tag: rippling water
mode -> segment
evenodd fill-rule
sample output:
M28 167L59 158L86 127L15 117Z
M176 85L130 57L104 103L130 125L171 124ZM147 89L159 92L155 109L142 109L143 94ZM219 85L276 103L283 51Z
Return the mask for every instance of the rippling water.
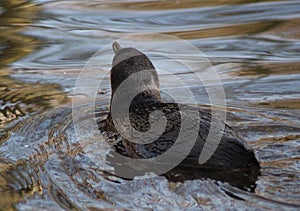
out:
M1 193L0 208L4 209L35 210L39 209L58 210L81 209L153 209L157 210L190 209L300 210L300 65L300 1L229 1L225 0L213 1L199 1L193 0L179 1L56 1L52 0L18 1L7 0L0 3L0 78L1 82L0 87L0 187ZM72 120L72 110L69 102L74 90L76 79L82 68L94 53L114 41L132 33L163 33L184 39L200 49L213 65L221 78L224 87L228 109L228 122L246 141L254 150L261 167L261 175L257 181L254 193L235 188L225 183L215 181L211 179L191 180L180 183L169 182L164 176L150 177L146 176L129 181L104 173L113 171L106 163L105 157L109 150L99 135L92 133L86 127L86 133L75 134ZM188 70L179 70L172 66L171 73L186 79L194 93L199 104L208 106L209 100L202 86L197 84ZM99 104L99 115L103 120L107 114L109 94L109 85L106 81L98 94ZM163 91L174 89L179 92L182 88L159 70ZM93 116L93 106L87 105L76 109L83 114L78 117L84 126ZM152 47L155 42L136 40L152 53L164 53L165 49ZM100 59L101 66L109 70L112 57L111 52L103 51L103 55ZM185 49L178 50L174 45L174 55L185 60L193 60L193 56L182 53ZM101 158L97 166L90 158L94 156ZM82 96L82 102L87 102L90 96ZM161 63L155 65L169 65L166 61Z

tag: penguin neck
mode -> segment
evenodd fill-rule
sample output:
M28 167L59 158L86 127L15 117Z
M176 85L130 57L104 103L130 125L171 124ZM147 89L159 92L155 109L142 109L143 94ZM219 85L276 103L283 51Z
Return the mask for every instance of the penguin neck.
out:
M130 106L131 107L137 107L141 109L144 107L145 108L146 108L152 105L160 103L161 101L160 91L158 90L148 90L143 92L142 92L135 96L133 100L131 101ZM124 97L124 101L122 98L121 102L123 101L124 103L127 99L128 100L125 95ZM111 99L110 107L110 111L111 111L112 101ZM121 107L123 106L121 105L116 105ZM112 96L113 98L113 95Z
M116 106L120 107L117 109L129 109L129 114L135 116L139 116L140 114L144 114L148 112L155 107L160 106L161 106L161 99L160 94L158 90L154 90L156 91L148 91L141 93L134 98L130 104L129 108L127 107L128 105L117 105ZM106 126L104 127L106 131L110 131L114 133L118 132L115 128L112 118L112 113L111 115L112 107L112 100L111 100L109 113L106 122Z
M145 105L146 103L155 102L160 102L161 100L161 98L159 90L151 90L147 91L140 93L136 96L135 97L131 103L131 105Z

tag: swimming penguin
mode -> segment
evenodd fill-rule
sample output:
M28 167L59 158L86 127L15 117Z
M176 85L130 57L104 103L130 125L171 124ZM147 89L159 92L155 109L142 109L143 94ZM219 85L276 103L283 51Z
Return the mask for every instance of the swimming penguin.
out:
M204 177L210 177L218 179L226 177L238 180L231 175L223 172L234 172L234 176L238 172L250 171L256 176L250 180L255 180L259 172L259 164L252 150L247 147L230 126L226 124L221 141L212 156L203 164L199 164L199 157L207 138L210 127L214 120L210 112L195 106L184 105L180 105L175 102L163 102L160 91L158 74L154 66L148 57L140 51L134 48L123 48L115 41L113 47L115 55L113 59L112 66L110 73L111 91L111 100L110 111L104 129L107 133L117 136L119 132L115 124L123 131L122 136L113 146L116 152L128 157L136 159L145 159L154 157L160 155L168 150L176 141L182 127L182 119L188 119L191 124L190 128L194 127L192 124L196 119L201 127L195 129L199 132L194 145L186 157L178 166L180 172L187 175L191 172ZM140 132L145 133L150 130L156 117L160 118L162 113L166 121L166 125L163 132L157 139L150 143L138 143L131 141L135 138L130 135L131 127ZM122 112L113 117L112 112L125 109L127 105L124 105L130 95L135 95L130 100L128 117L130 121L130 126L122 120ZM197 118L181 111L180 106L184 106L187 109L193 110L194 114L198 114ZM131 83L127 83L125 91L116 93L119 87L129 78ZM159 110L159 115L155 116L153 112ZM218 122L213 126L218 128ZM113 99L118 103L113 104ZM254 174L251 169L256 169ZM119 118L119 121L114 120ZM194 172L197 168L197 173Z

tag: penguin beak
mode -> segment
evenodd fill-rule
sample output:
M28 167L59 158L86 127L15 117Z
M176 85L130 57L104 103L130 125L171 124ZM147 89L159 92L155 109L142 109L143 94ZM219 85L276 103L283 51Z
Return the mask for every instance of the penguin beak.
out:
M121 48L120 44L116 41L112 44L112 47L115 54L117 54Z

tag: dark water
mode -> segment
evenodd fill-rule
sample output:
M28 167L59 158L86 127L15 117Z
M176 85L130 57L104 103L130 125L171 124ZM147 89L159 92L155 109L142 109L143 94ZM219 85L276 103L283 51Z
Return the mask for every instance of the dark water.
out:
M0 139L0 188L1 192L0 209L37 210L55 210L136 209L163 210L186 209L196 210L200 209L225 210L245 209L252 210L300 210L300 204L300 6L300 1L198 1L194 0L178 1L55 1L48 0L24 1L3 0L0 4ZM109 149L98 134L94 134L88 126L93 116L93 107L90 103L75 110L83 114L77 117L85 128L85 133L74 133L71 105L72 95L77 77L83 67L95 52L114 41L132 33L155 33L153 32L176 36L189 42L200 49L214 66L221 79L225 91L228 110L227 122L236 129L254 151L261 166L261 174L256 183L256 188L254 193L234 188L228 184L207 179L186 181L182 183L170 183L164 176L150 177L146 176L129 181L103 173L113 171L104 161ZM173 74L185 78L193 91L199 104L209 105L204 89L195 82L188 71L179 71L172 67ZM98 95L101 119L106 117L109 95L109 85L106 80ZM182 88L159 70L163 90L174 89L179 92ZM103 55L100 59L101 66L109 69L112 55L104 51ZM182 53L174 46L175 56L189 60L194 58ZM139 41L146 48L150 49L155 42ZM82 103L88 102L92 95L81 95ZM156 53L162 53L166 50L158 47L154 49ZM100 158L97 163L93 162L92 156Z

